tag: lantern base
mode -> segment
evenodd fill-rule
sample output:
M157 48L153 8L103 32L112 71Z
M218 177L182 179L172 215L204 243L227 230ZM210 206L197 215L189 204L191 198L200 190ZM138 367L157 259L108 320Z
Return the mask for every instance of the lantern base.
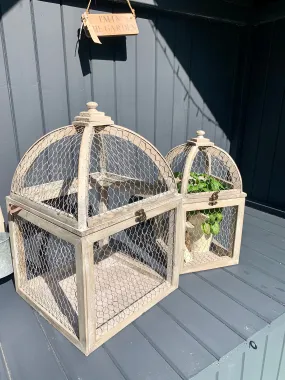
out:
M96 327L96 335L98 339L107 331L113 328L123 320L130 314L146 303L150 302L156 292L160 292L171 286L158 273L151 269L119 252L117 252L98 263L94 268L95 283L96 289L94 289L94 306L96 309L97 320ZM71 333L77 338L79 333L78 324L78 305L76 291L76 277L75 272L72 276L64 277L65 271L61 270L56 278L47 274L39 276L27 281L25 285L21 288L21 291L42 304L41 306L49 310L53 310L61 324ZM65 312L69 309L69 313Z

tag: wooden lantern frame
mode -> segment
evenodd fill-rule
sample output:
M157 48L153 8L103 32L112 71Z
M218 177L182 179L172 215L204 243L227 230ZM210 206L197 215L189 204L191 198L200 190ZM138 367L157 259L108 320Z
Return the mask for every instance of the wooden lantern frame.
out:
M186 217L186 212L191 211L205 210L212 209L228 207L237 207L237 211L236 224L234 231L233 249L230 257L223 256L219 259L205 263L198 264L194 266L190 264L191 265L184 264L184 254L181 255L180 270L181 274L206 270L235 265L239 263L240 250L242 234L242 230L244 214L245 202L245 193L242 193L239 197L231 199L226 199L220 200L214 205L209 204L209 202L201 201L203 202L194 201L190 199L184 198L183 203L183 226L185 231Z
M16 290L22 297L79 349L86 355L90 353L178 287L181 241L177 237L181 231L182 215L182 207L181 196L177 193L173 176L170 169L165 160L153 146L140 136L122 127L114 126L112 121L103 113L96 110L98 104L90 102L88 106L88 111L80 114L69 129L74 134L79 128L83 128L82 139L80 148L78 170L78 180L73 181L67 190L74 195L75 190L73 184L77 182L78 215L76 219L71 215L46 206L42 201L58 194L60 187L56 180L54 188L50 183L37 186L36 198L26 196L32 193L24 187L20 188L18 183L23 184L22 178L36 158L51 141L55 141L59 138L62 129L56 130L38 141L46 140L41 149L36 142L22 159L15 173L11 193L7 198L7 207L9 211L9 225L15 275ZM135 308L130 307L129 315L113 325L105 332L98 336L96 328L96 314L94 304L95 281L94 274L94 243L103 244L108 243L109 236L133 227L171 211L171 227L167 225L173 240L173 251L167 251L167 246L162 242L161 249L166 252L167 262L167 271L165 279L145 302L138 300L134 302ZM135 145L143 141L148 157L155 159L163 169L160 175L164 178L166 186L165 191L157 195L150 195L147 199L127 205L111 211L106 210L106 199L101 199L100 203L99 214L91 217L88 214L88 193L90 184L89 161L92 137L94 136L94 127L100 127L99 130L111 134L114 128L123 139L128 133L132 133L132 141ZM78 336L72 333L34 297L25 290L25 285L28 281L25 274L26 248L19 234L17 222L19 218L72 245L75 250L75 268L76 288L78 307ZM131 266L134 271L148 275L148 269L138 261L132 261ZM109 174L105 172L105 177L99 181L114 181ZM118 182L118 175L114 180Z
M236 219L236 223L234 227L233 246L232 252L228 252L230 256L207 262L196 264L191 262L187 263L184 262L184 254L186 247L181 255L180 270L181 274L194 272L222 267L238 264L240 252L246 193L242 192L242 179L236 164L228 153L220 148L216 147L213 142L204 137L205 131L198 130L196 138L193 138L186 143L178 146L168 152L166 159L173 171L175 172L175 161L179 155L183 156L180 163L182 167L181 191L183 207L183 231L185 232L186 228L186 213L190 211L199 211L223 208L226 207L237 207ZM205 173L210 175L226 184L232 188L218 192L206 192L188 193L188 178L197 156L204 148L205 162ZM235 180L229 181L212 175L211 170L212 161L213 157L223 162L229 176ZM185 233L184 234L182 240L185 242Z

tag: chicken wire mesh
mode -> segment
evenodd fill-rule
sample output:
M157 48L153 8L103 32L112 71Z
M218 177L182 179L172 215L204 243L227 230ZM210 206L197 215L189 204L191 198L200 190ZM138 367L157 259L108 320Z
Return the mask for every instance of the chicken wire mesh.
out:
M175 188L172 175L167 165L158 153L153 148L150 144L143 139L138 139L137 135L125 129L123 130L116 126L112 126L112 131L104 130L101 134L95 127L95 133L92 141L90 158L89 179L89 202L88 215L91 217L126 205L132 203L145 200L152 201L151 197L155 197Z
M134 133L124 128L113 125L102 127L93 127L94 133L91 141L83 144L90 144L90 152L87 158L89 162L89 170L85 171L88 178L88 208L86 211L89 218L121 207L131 203L145 200L154 201L161 195L169 191L175 191L175 185L171 170L160 154L145 140ZM78 219L78 173L84 127L76 127L72 126L62 128L47 135L38 141L24 156L17 169L13 179L11 193L19 195L24 199L30 200L57 211L58 215L62 214L76 220Z
M185 245L184 252L184 265L191 267L230 258L233 256L238 206L228 206L230 207L216 208L194 211L186 211L186 218Z
M37 142L26 154L17 169L13 179L11 192L38 203L45 204L47 207L59 210L70 216L77 217L78 209L77 199L78 183L78 168L80 147L82 138L83 128L66 127L55 131L47 135Z
M74 336L78 337L79 333L78 328L78 305L76 281L75 258L75 247L71 244L61 239L18 216L14 216L15 228L15 240L16 249L22 256L24 260L17 260L17 264L20 275L20 290L30 297L34 303L40 306Z
M179 172L183 173L185 165L185 163L192 146L191 146L187 144L183 144L174 148L167 154L166 159L169 164L169 165L174 173Z
M240 189L240 191L242 186L239 172L231 157L226 153L220 149L214 146L200 146L196 154L191 163L189 171L189 184L195 186L188 186L187 193L223 190ZM194 145L185 144L177 147L170 151L166 157L166 159L177 178L177 182L179 183L183 176L186 160ZM219 190L218 185L212 189L200 183L202 181L195 181L194 178L190 178L191 174L205 175L204 181L210 177L219 181L221 185ZM181 190L178 185L178 190Z
M88 299L94 312L94 323L96 323L96 335L97 339L149 303L158 296L169 290L171 286L173 267L175 216L175 209L164 213L109 236L93 244L94 260L94 273L95 285L93 299ZM75 246L42 229L15 214L14 219L15 243L16 249L24 259L17 261L21 291L51 316L69 332L79 339L76 267Z
M99 337L147 304L160 294L169 288L172 278L173 262L175 217L174 210L162 214L112 235L94 244L94 261L96 265L95 275L96 311L96 335Z

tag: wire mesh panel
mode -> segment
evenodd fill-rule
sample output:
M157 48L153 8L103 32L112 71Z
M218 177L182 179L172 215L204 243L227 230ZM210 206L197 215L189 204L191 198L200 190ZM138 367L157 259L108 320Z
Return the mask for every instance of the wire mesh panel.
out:
M167 212L112 235L106 239L94 244L95 279L96 305L96 334L98 338L144 306L150 303L155 298L167 290L171 285L173 268L175 211L171 210Z
M178 172L183 173L187 157L190 152L191 148L191 146L186 144L182 144L174 148L167 154L166 159L174 173Z
M200 147L193 161L190 171L195 173L202 174L207 174L221 181L224 186L223 190L228 190L236 188L241 188L240 176L238 171L232 160L226 153L219 149L215 147Z
M234 246L237 217L237 206L207 209L195 211L186 211L186 218L185 246L184 253L184 265L190 268L194 268L197 266L213 262L226 260L232 258Z
M183 196L183 203L186 214L185 223L185 242L181 268L182 273L219 267L238 263L243 218L244 200L246 194L242 192L242 180L238 169L235 163L228 153L217 147L209 139L204 137L206 132L199 130L196 137L181 145L174 148L167 154L166 159L174 173L177 189ZM217 204L217 208L211 208Z
M91 148L89 173L89 202L88 213L89 217L104 213L104 212L116 209L131 203L145 200L152 201L151 197L158 196L170 190L174 190L172 174L169 168L161 157L148 142L129 131L113 125L112 127L99 130L95 128Z
M174 234L177 229L175 215L181 213L182 205L176 190L176 185L172 171L163 156L144 138L126 128L114 125L110 117L97 110L97 102L88 102L88 110L75 117L73 125L53 131L36 142L26 153L17 168L12 183L11 196L7 198L13 255L15 259L15 282L19 294L38 310L72 342L87 355L178 286L178 269L176 255L181 253Z
M77 218L78 207L77 202L78 180L78 167L80 147L83 129L82 128L66 127L53 132L40 140L28 151L19 165L13 179L11 192L28 199Z
M75 254L75 247L71 244L55 236L24 219L18 216L14 216L15 230L15 240L16 250L21 254L24 259L18 261L19 265L18 270L21 276L21 281L20 285L21 291L30 297L35 303L39 305L71 333L78 337L78 305L76 285Z
M196 153L190 162L189 168L187 173L184 173L185 166L188 155L195 146L189 144L185 144L175 148L169 152L166 158L178 181L182 180L183 176L187 176L188 181L190 185L198 185L196 186L187 186L187 194L189 194L209 191L224 190L241 189L242 186L239 172L231 157L225 152L214 146L203 146L199 147ZM221 188L209 188L199 183L192 178L191 174L196 175L205 175L205 181L210 177L221 182Z

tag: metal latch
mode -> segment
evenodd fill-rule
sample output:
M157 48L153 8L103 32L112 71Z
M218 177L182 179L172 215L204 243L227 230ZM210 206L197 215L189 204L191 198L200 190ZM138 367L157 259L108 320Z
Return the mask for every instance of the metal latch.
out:
M139 209L141 210L137 210L135 213L135 217L136 215L137 217L135 220L140 223L141 222L145 222L147 218L146 214L144 210L145 209Z
M9 204L8 208L8 212L11 216L12 215L21 211L23 209L19 206L13 205L14 204Z
M209 199L209 205L212 206L216 205L218 202L217 203L219 196L219 191L215 192L214 192Z

